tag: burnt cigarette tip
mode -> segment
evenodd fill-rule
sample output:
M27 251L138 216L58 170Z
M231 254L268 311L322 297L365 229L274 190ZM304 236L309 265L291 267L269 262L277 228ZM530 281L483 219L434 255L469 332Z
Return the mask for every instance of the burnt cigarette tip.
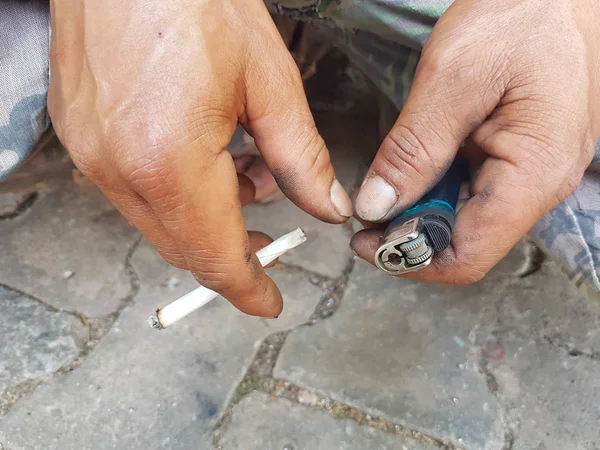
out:
M154 315L152 316L150 316L148 320L149 325L153 328L159 330L163 329L163 328L158 317L159 316Z

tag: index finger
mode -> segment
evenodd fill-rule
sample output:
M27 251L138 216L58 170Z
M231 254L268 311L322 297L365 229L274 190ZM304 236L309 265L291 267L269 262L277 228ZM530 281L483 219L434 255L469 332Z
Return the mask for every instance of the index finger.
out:
M220 294L245 313L258 316L277 317L282 309L282 298L275 284L265 273L251 247L245 227L238 195L239 186L234 163L229 153L210 142L195 143L166 151L153 151L150 155L142 151L137 160L125 165L121 170L133 188L145 199L179 249L189 269L200 284Z

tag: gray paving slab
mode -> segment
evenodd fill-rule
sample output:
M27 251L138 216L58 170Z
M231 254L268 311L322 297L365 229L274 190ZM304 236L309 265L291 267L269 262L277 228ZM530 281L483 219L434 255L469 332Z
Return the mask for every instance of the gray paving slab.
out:
M501 449L513 432L517 434L519 417L537 413L533 406L517 413L511 405L519 400L513 386L520 380L532 380L527 387L532 397L553 393L557 401L569 402L569 398L549 388L543 393L535 386L553 375L548 369L562 362L565 351L548 343L548 337L597 350L599 306L582 299L553 264L545 264L541 271L523 279L514 274L523 262L522 248L517 248L480 283L466 287L430 285L387 277L363 263L356 264L340 308L334 316L308 329L296 329L286 341L275 369L275 376L289 379L300 385L321 391L341 401L380 412L404 424L471 449ZM518 348L530 345L547 355L548 364L533 364L518 353ZM545 414L550 429L561 420L561 415ZM593 383L580 394L596 399L598 394ZM505 355L508 347L516 355L513 363ZM585 379L584 372L579 371L574 378ZM512 373L508 380L503 380L502 373Z
M436 448L399 435L387 434L381 431L360 425L349 419L337 419L325 412L313 409L279 398L274 398L263 393L255 392L244 398L237 407L220 443L223 450L388 450L432 450Z
M121 302L130 292L130 282L124 266L128 250L138 237L138 232L127 223L96 188L73 188L41 195L25 216L0 222L0 235L2 239L2 251L0 255L0 282L42 299L55 307L79 312L87 316L102 316L117 310Z
M260 342L269 334L305 323L323 294L321 289L308 281L302 272L272 269L271 273L286 298L286 308L277 320L266 320L243 315L223 299L216 300L178 324L164 331L152 330L145 321L156 307L164 305L198 286L189 274L169 266L145 241L133 255L132 264L140 278L140 290L132 306L125 309L118 321L82 364L72 372L53 379L19 402L0 422L0 442L12 450L127 449L211 449L211 429L236 385L240 381Z
M488 367L489 371L495 378L503 408L500 418L505 424L507 434L504 445L513 442L512 450L600 450L600 362L583 356L572 356L549 345L540 345L535 340L506 339L504 345L505 357L500 361L491 361Z
M15 393L8 394L9 389L16 388L21 384L41 381L76 358L80 352L77 340L84 326L78 319L66 313L50 311L47 307L22 295L0 288L0 416L9 405Z

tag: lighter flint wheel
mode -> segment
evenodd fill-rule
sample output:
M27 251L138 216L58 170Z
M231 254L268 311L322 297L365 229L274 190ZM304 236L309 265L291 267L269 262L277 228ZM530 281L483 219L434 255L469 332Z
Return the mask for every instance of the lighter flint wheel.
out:
M433 252L431 248L427 248L427 251L421 255L415 258L406 258L406 260L408 264L413 266L422 263L428 259L432 256Z
M423 234L419 234L418 237L408 242L399 245L401 251L405 253L408 253L417 249L421 246L425 244L425 237Z

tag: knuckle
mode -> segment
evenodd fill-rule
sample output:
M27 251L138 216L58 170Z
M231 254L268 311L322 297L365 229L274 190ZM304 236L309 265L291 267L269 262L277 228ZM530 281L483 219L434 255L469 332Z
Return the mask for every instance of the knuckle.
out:
M172 255L166 255L162 253L161 254L162 258L169 264L179 269L186 270L187 270L188 267L183 258Z
M303 171L310 172L318 171L328 167L325 163L329 163L329 157L324 140L323 139L315 128L312 127L301 134L304 136L304 140L301 144L302 151L299 159Z
M161 244L153 243L153 245L157 250L161 256L166 262L175 267L184 270L188 269L188 265L182 255L172 246Z
M402 125L396 125L386 137L382 146L381 158L383 163L396 171L403 173L411 173L420 178L426 178L423 168L429 165L435 168L433 159L430 152L419 137L416 132L409 127Z
M234 129L237 124L232 118L230 113L223 108L217 108L209 105L213 100L212 98L203 99L202 103L189 111L183 121L187 126L175 129L163 134L163 145L176 146L187 145L195 141L200 141L210 150L218 152L228 145ZM222 102L218 100L214 101L218 103Z
M258 272L257 268L247 266L240 268L238 264L235 270L231 261L217 256L211 263L206 264L206 257L201 266L190 264L188 258L188 267L201 267L201 270L191 270L194 277L201 285L220 294L235 304L243 310L250 313L254 311L265 311L269 306L267 292L267 285Z
M451 50L447 44L436 41L431 41L425 45L419 64L422 69L428 73L437 74L445 73L448 69L454 65L457 56Z
M102 185L107 177L106 162L102 156L99 148L88 141L83 133L79 132L75 126L59 126L59 129L55 128L56 134L60 141L68 151L74 163L80 172L89 180L98 185Z
M222 112L216 108L208 108L197 106L176 119L177 124L171 125L175 120L151 119L160 124L159 130L149 129L136 118L129 117L132 113L126 114L118 124L113 126L110 134L109 149L115 162L117 172L137 190L151 196L156 190L161 196L176 186L177 181L176 176L181 170L186 160L200 168L205 168L211 165L225 146L228 134L229 121ZM201 147L202 151L190 153L190 147Z
M73 158L74 163L77 168L83 177L104 191L110 187L109 177L106 170L103 167L103 163L98 160L86 158Z
M555 172L562 169L568 158L565 151L561 152L556 149L560 146L547 137L541 135L537 132L532 134L523 130L515 132L517 137L516 146L514 153L514 161L520 165L529 173L543 179L547 177L549 173Z
M233 249L217 248L211 246L193 250L189 250L184 254L187 264L194 277L205 287L225 295L240 293L239 288L243 285L244 292L250 292L256 288L257 282L260 278L260 265L254 263L249 241L240 255L238 244Z
M72 158L74 163L78 169L83 175L94 183L100 184L106 179L106 172L104 168L104 162L100 156L95 152L79 152L70 150L69 152Z
M203 264L201 269L197 269L198 266L193 263L188 263L188 266L191 266L191 272L196 280L203 286L214 291L223 294L225 297L235 286L234 278L228 269L227 265L227 261L220 261L210 264Z
M531 184L531 188L535 188L539 203L545 205L546 210L551 209L572 194L578 187L583 177L587 164L582 164L581 150L577 148L573 142L551 141L530 136L522 135L519 146L522 151L518 157L523 164L521 171L524 179L532 178L536 181ZM553 185L548 183L549 175L559 182Z
M174 186L174 167L173 160L176 156L177 150L169 151L173 149L166 144L166 138L161 136L151 139L143 137L140 133L127 134L119 131L113 134L110 151L117 174L124 180L136 191L144 197L161 198Z
M442 41L438 40L432 41L430 45L426 45L419 63L419 70L434 76L447 78L451 79L453 84L462 85L469 84L477 79L475 71L478 67L472 63L481 58L477 52L473 52L470 47L472 43L464 42L459 38L454 37L452 40L446 40Z
M81 147L82 133L79 132L78 128L74 125L69 126L61 120L55 120L52 124L54 130L57 136L60 141L64 146L71 154L76 153L74 154L80 153Z
M103 189L105 184L107 184L108 177L106 172L103 167L103 162L99 158L89 157L80 157L76 158L73 158L74 163L83 176L96 185Z
M149 148L141 149L122 154L118 159L117 164L117 169L120 175L130 183L135 189L145 193L148 193L160 187L168 184L171 172L169 163L164 153Z
M291 148L297 149L297 156L294 158L283 158L272 162L270 169L279 186L289 195L294 195L293 193L299 186L306 177L320 179L320 176L331 169L329 152L323 139L315 127L308 124L306 126L296 130L295 136L292 142Z

